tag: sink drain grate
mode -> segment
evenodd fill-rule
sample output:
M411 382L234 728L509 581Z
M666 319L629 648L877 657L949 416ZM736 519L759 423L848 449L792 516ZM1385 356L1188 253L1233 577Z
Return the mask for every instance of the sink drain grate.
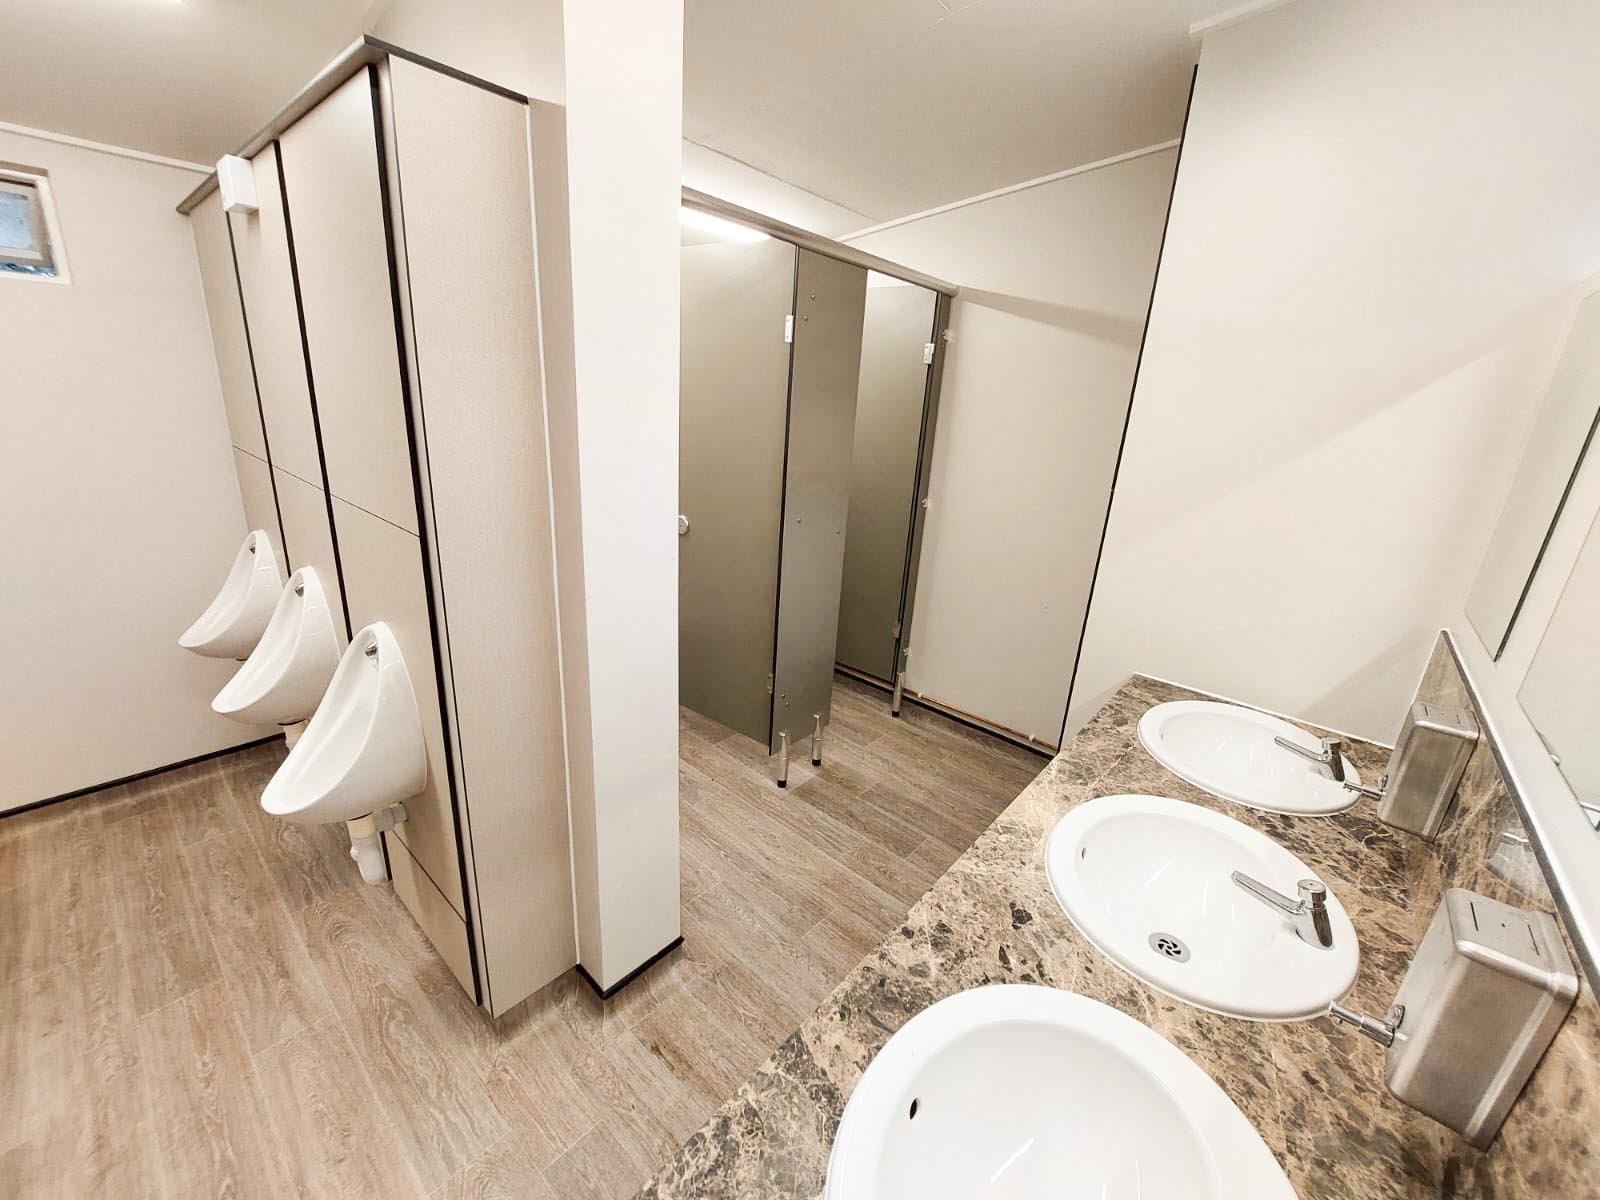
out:
M1190 957L1190 951L1185 943L1173 935L1157 931L1149 935L1148 942L1151 948L1164 957L1179 962L1187 962Z

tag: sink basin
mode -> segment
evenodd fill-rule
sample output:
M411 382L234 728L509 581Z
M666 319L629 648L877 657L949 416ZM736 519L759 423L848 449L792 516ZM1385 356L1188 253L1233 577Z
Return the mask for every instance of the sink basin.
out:
M1288 1021L1319 1016L1346 994L1355 981L1359 957L1355 930L1330 888L1326 899L1333 944L1327 950L1300 939L1289 920L1231 882L1235 869L1291 898L1297 898L1297 881L1316 877L1303 862L1263 834L1213 810L1163 797L1119 794L1090 800L1070 811L1051 832L1045 853L1051 889L1075 926L1096 948L1127 972L1175 998L1220 1014L1260 1020Z
M1046 986L996 985L957 993L920 1012L895 1033L868 1066L845 1108L830 1156L825 1200L931 1200L1049 1196L1054 1200L1222 1200L1292 1200L1295 1193L1272 1154L1248 1120L1201 1068L1147 1026L1095 1000Z
M1285 720L1241 706L1211 701L1176 701L1151 707L1140 720L1137 733L1145 749L1162 765L1187 782L1221 798L1258 809L1286 814L1323 815L1351 808L1359 796L1330 778L1315 764L1275 744L1274 736L1282 736L1314 752L1320 752L1319 739ZM1354 785L1362 782L1350 759L1344 758L1346 779Z

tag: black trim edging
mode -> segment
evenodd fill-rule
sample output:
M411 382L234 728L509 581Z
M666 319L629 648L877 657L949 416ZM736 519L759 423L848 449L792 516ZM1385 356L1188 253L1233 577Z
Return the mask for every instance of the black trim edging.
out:
M189 758L32 802L0 813L0 820L114 787L142 780L153 776L258 747L284 737L283 733L275 733L262 738L212 751Z
M680 935L608 988L603 989L580 962L575 968L578 974L591 988L601 1000L608 1000L654 965L684 944L684 937Z

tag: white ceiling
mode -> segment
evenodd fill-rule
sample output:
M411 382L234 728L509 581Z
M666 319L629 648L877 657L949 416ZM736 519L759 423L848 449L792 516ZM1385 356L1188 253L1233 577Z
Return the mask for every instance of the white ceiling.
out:
M1179 133L1194 50L1187 27L1231 0L685 0L685 136L874 220L887 219L1174 137ZM331 58L390 9L391 0L0 0L0 119L207 164L244 141ZM461 43L513 36L500 4L454 2L446 11ZM395 9L428 9L447 0L416 0ZM552 8L558 0L516 0Z
M369 10L383 6L369 0L0 0L0 120L207 164L246 140L340 50L361 35Z
M896 217L1175 137L1180 133L1195 47L1187 34L1190 24L1230 7L1232 0L727 0L685 0L685 137L877 219Z

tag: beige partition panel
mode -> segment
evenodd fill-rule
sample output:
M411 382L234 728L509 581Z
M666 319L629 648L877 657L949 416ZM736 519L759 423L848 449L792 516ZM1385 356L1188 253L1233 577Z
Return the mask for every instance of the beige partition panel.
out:
M428 778L422 794L405 801L409 819L395 831L464 922L467 910L457 846L448 761L444 753L445 733L433 652L432 620L423 582L424 570L418 537L356 507L336 496L334 506L352 625L357 628L381 619L390 625L404 657L418 702L428 755Z
M680 696L682 704L764 744L769 740L771 713L769 681L773 667L789 360L784 328L793 300L796 249L786 242L770 240L754 244L715 242L683 246L680 379L680 510L690 524L679 540L679 638Z
M931 341L937 292L873 274L866 290L859 387L854 429L849 506L836 653L837 662L888 682L893 680L895 651L916 500L917 476L929 366L924 354Z
M279 138L279 151L292 219L305 335L316 389L317 411L328 485L332 494L415 535L419 528L389 267L372 85L368 70L361 70Z
M458 817L442 689L436 664L435 616L423 551L390 269L373 75L362 69L279 137L279 153L294 235L306 343L316 387L318 422L351 629L381 620L389 624L405 658L422 718L429 773L422 793L405 801L409 819L390 835L390 862L399 895L470 994L474 994L468 921L470 910L457 827ZM402 855L405 873L394 865Z
M228 223L221 206L220 193L212 193L192 211L190 218L220 384L233 445L264 462L268 457L257 396Z
M497 1015L573 965L575 954L547 461L539 356L525 106L410 62L391 58L387 64L398 226L407 275L419 454L431 507L427 528L447 649L467 860L475 883L485 1006Z
M295 291L275 145L270 144L252 159L259 207L257 213L230 215L242 299L248 327L271 464L320 487L322 477Z
M322 489L274 466L272 470L282 521L286 555L291 571L309 566L315 568L334 614L337 637L342 648L348 638L344 622L345 600L327 514L327 502Z
M279 523L272 473L268 463L234 446L233 455L246 522L250 529L266 530L273 541L280 563L287 565L289 561L287 545Z
M826 725L829 718L848 512L853 433L858 386L867 270L801 248L798 259L780 567L771 749L777 751L780 733L788 731L791 747L810 739L818 714Z

